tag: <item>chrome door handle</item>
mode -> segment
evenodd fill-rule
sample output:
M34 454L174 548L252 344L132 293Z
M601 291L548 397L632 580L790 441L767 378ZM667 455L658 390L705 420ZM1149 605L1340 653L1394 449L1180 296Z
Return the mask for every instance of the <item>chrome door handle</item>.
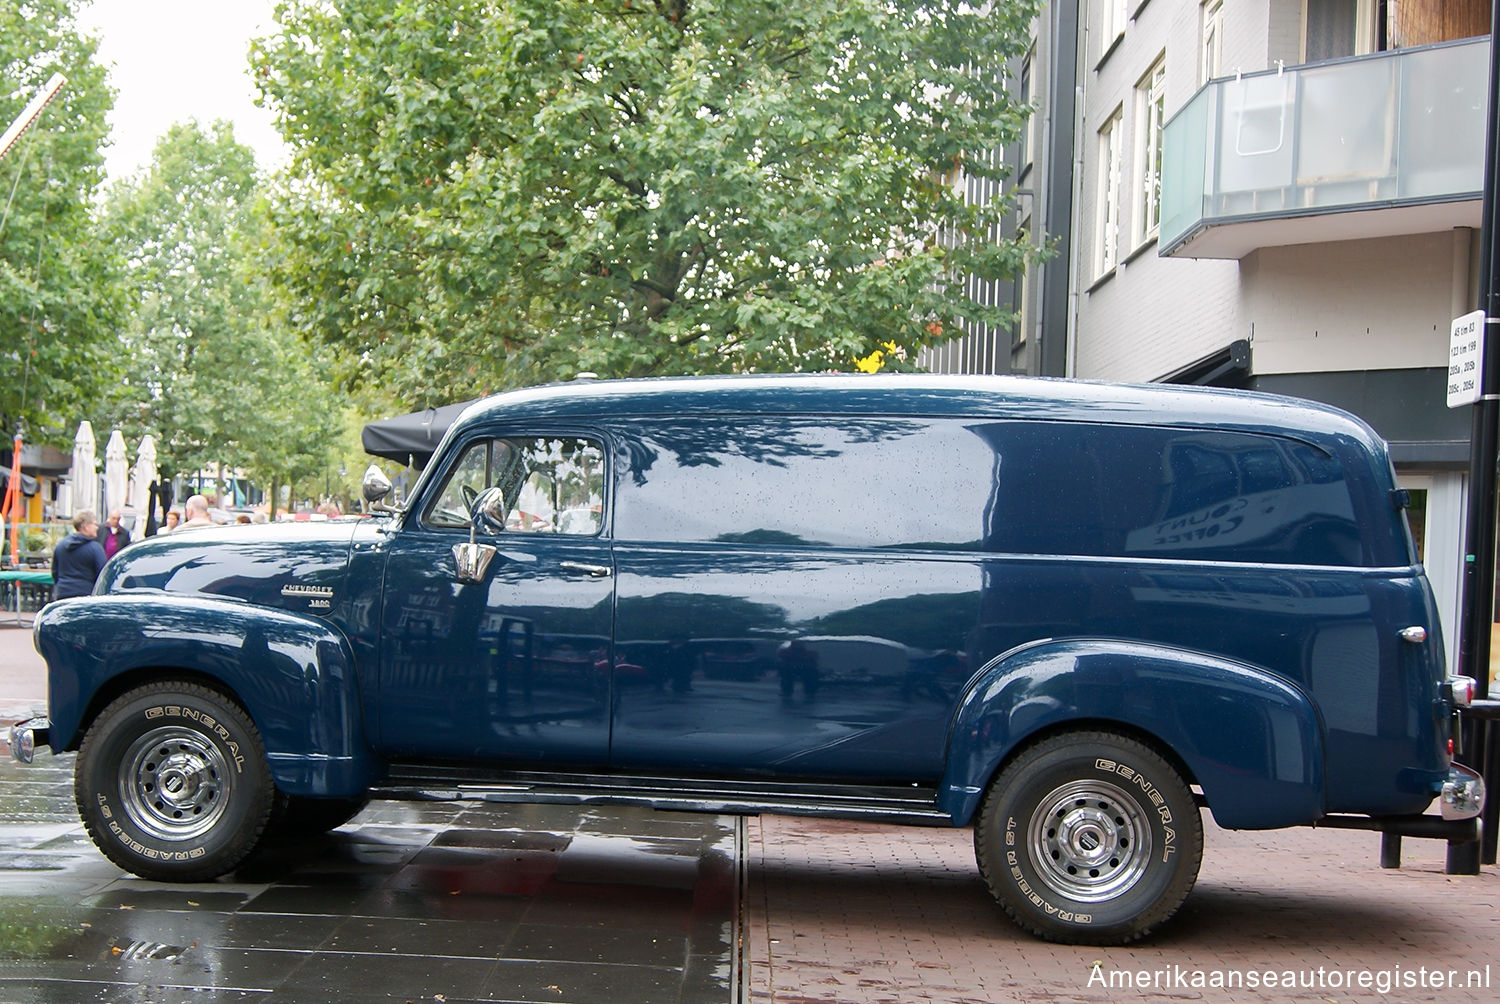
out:
M1419 644L1425 642L1427 638L1427 632L1425 628L1421 626L1411 626L1400 630L1399 635L1402 640L1410 643Z
M607 566L588 564L570 561L564 561L560 563L560 568L565 571L585 574L594 579L610 577L611 569Z

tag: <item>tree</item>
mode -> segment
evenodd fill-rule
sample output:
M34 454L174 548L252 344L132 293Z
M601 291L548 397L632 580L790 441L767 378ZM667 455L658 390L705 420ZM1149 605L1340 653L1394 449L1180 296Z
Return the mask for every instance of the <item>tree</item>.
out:
M1006 202L969 206L950 181L957 168L984 179L1004 176L988 152L1017 140L1025 118L994 68L1021 52L1035 4L918 0L419 0L289 0L278 10L282 28L253 55L262 88L294 153L288 177L275 199L281 249L277 272L298 328L341 349L348 382L383 382L416 406L586 370L622 376L704 372L848 369L879 350L888 365L910 365L917 347L950 337L962 321L1006 324L1009 315L968 298L962 278L1013 275L1027 253L1021 243L994 238Z
M0 382L0 419L6 439L15 428L25 427L29 438L71 443L72 428L112 378L111 344L124 307L118 284L119 263L111 247L98 241L93 231L92 202L103 177L101 147L107 132L105 116L113 102L102 67L95 61L95 40L80 35L74 15L80 0L28 0L23 4L0 4L0 129L4 129L55 71L64 74L69 82L0 163L0 360L7 378Z
M126 371L113 396L111 414L131 436L155 434L163 475L187 474L224 465L243 468L268 482L322 468L324 454L340 423L337 398L328 392L304 344L281 324L263 272L268 230L252 151L236 142L229 123L219 122L206 129L196 123L176 124L158 141L149 170L112 188L104 226L128 264L127 284L135 307L121 338Z

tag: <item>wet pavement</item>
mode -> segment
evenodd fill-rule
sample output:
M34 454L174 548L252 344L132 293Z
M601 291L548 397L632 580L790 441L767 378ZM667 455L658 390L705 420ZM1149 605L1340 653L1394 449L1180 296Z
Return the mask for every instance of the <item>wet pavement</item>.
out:
M1379 868L1377 835L1343 830L1224 831L1205 818L1207 844L1201 879L1178 915L1142 944L1108 949L1045 944L1024 935L1004 917L977 873L969 831L768 816L745 821L639 810L378 803L334 834L263 854L226 881L180 887L125 876L94 849L77 819L71 795L71 757L42 757L25 769L0 756L0 1004L210 1002L554 1001L887 1004L894 1002L1173 1001L1495 1001L1500 995L1500 871L1488 865L1480 876L1447 876L1441 841L1408 840L1401 870ZM0 629L0 724L44 709L45 675L26 631ZM1191 985L1191 979L1268 974L1294 975L1299 984L1226 991ZM1104 983L1132 973L1151 977L1150 986ZM1423 982L1382 990L1379 982L1418 976Z
M345 827L296 846L261 851L236 873L213 883L177 885L145 881L123 873L95 850L78 820L72 797L73 756L43 756L30 768L0 760L0 1003L9 1004L273 1001L279 1002L474 1001L499 1002L725 1002L742 997L737 955L741 827L731 818L612 808L375 802Z

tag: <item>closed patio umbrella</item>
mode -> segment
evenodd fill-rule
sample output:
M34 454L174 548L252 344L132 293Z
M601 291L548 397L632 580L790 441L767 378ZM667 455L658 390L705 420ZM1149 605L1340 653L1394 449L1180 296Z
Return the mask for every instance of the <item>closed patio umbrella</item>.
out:
M84 509L98 510L98 485L96 443L91 424L88 420L82 420L75 437L71 475L71 507L73 514Z
M105 476L105 497L100 515L101 520L111 511L124 508L129 471L124 438L121 431L117 429L112 432L106 447Z
M139 511L147 514L155 502L152 492L153 483L158 479L157 454L153 436L146 434L142 439L138 449L137 460L133 470L132 484L129 501Z

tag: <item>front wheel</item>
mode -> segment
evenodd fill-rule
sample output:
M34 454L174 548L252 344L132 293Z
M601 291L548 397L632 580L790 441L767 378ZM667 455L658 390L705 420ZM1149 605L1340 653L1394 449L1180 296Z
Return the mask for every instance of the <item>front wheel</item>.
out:
M75 798L85 827L100 850L117 865L144 878L171 881L201 881L232 871L255 847L270 815L274 790L259 733L243 710L219 693L197 684L162 682L131 690L110 704L91 725L81 745L75 775Z
M1134 740L1107 732L1060 734L1026 749L995 778L982 804L975 831L976 857L986 881L1001 906L1020 926L1050 941L1113 946L1141 938L1177 911L1196 881L1202 853L1202 824L1191 791L1176 770L1150 748Z

